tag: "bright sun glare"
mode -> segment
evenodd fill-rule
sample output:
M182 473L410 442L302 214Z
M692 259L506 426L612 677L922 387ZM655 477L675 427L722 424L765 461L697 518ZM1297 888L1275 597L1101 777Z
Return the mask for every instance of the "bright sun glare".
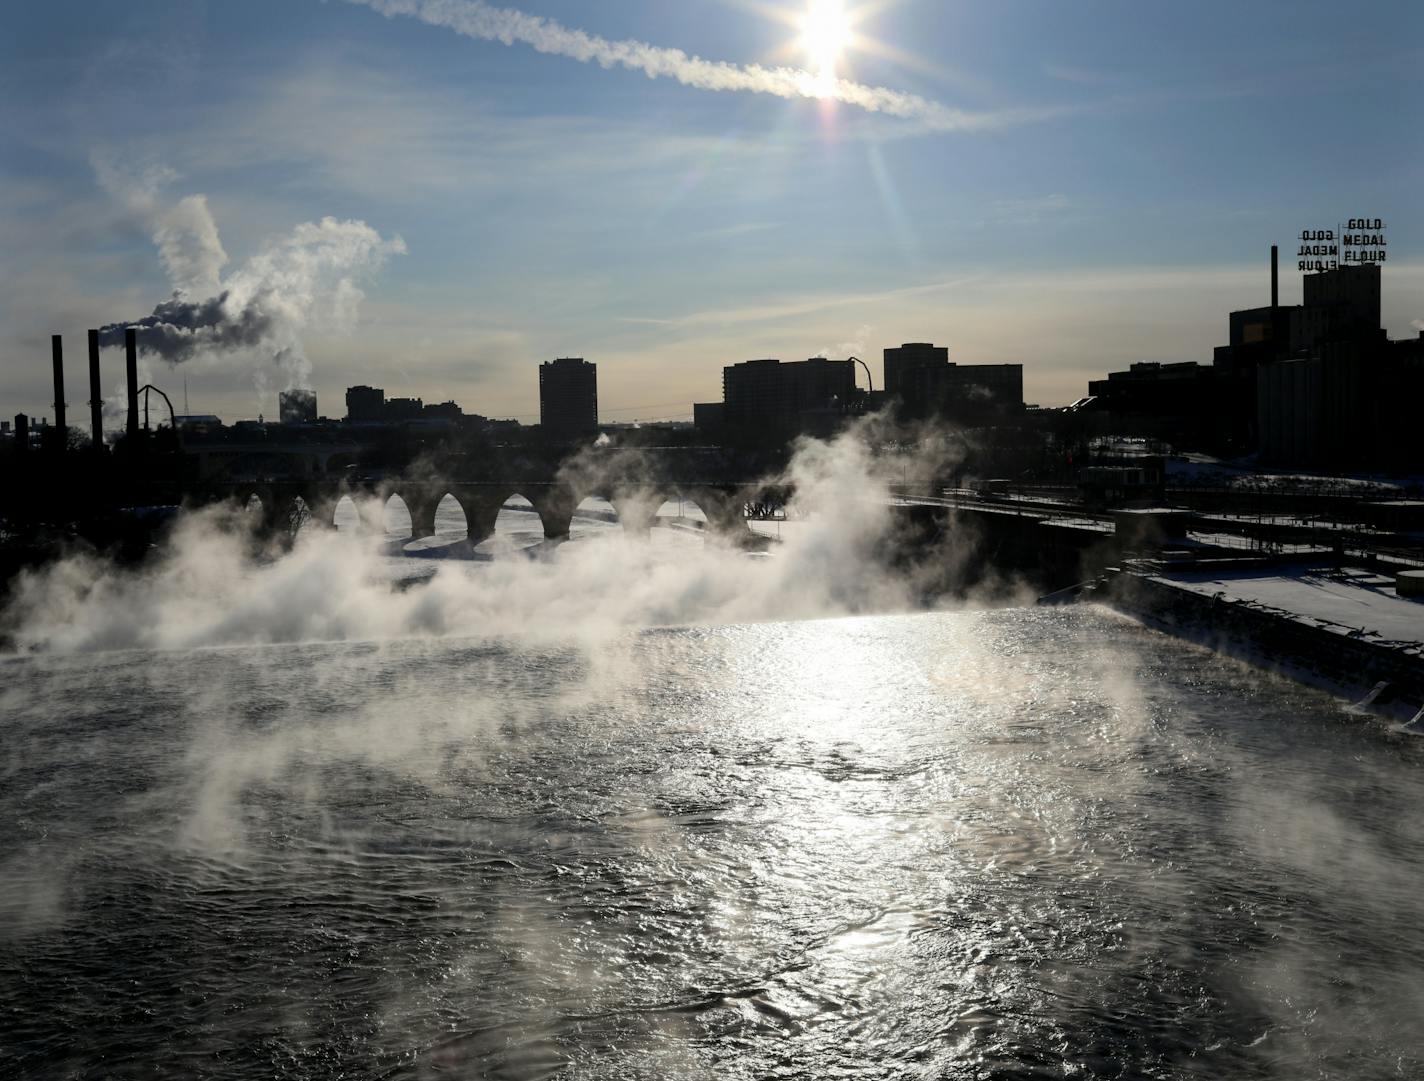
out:
M836 77L837 63L851 40L851 25L843 0L809 0L809 6L801 21L801 45L805 52L810 70L822 81L830 81Z

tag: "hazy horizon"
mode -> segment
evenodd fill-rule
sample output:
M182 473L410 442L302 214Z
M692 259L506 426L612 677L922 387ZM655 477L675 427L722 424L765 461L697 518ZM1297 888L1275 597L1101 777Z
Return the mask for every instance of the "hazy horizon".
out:
M8 14L0 223L7 288L0 297L0 412L51 416L48 335L64 334L71 410L84 399L84 330L143 317L179 290L196 303L227 292L264 316L218 352L199 350L176 369L150 358L149 377L193 410L235 419L276 414L276 392L293 379L311 382L323 415L343 416L345 387L362 383L492 416L537 420L537 363L570 354L597 362L603 421L687 417L693 401L719 400L722 366L755 357L862 356L880 382L880 351L906 341L934 341L960 363L1023 363L1027 401L1061 405L1085 394L1087 380L1139 360L1206 362L1227 337L1227 312L1268 302L1268 246L1282 245L1282 302L1300 298L1292 244L1299 231L1366 214L1389 224L1382 315L1392 337L1411 336L1424 313L1418 100L1409 79L1424 57L1424 11L1402 2L1352 12L1322 3L1171 10L1105 3L1094 20L1050 4L952 8L924 3L848 4L849 41L806 41L799 24L807 5L703 0L594 6L545 0L504 8L462 0L101 5L65 0ZM105 387L118 387L123 367L116 351L106 356Z

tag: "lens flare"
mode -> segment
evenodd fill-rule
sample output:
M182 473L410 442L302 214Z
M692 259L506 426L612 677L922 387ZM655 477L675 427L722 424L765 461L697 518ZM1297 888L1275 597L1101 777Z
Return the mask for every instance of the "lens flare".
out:
M850 43L852 35L851 22L843 0L810 0L808 8L801 20L800 44L806 55L809 67L818 80L828 87L837 77L837 64Z

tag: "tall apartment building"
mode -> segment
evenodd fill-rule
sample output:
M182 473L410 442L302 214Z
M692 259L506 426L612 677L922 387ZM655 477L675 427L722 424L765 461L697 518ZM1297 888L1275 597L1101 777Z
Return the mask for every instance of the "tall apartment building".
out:
M1023 366L1019 364L980 364L966 365L947 363L942 365L918 367L905 371L899 396L903 415L912 418L940 417L962 421L976 421L1023 410Z
M362 385L347 388L345 397L347 413L346 419L350 422L365 423L381 422L385 417L385 393L383 389Z
M540 421L544 434L557 439L575 439L597 434L598 427L597 366L580 358L560 358L553 361L542 363L539 369Z
M728 366L723 369L723 423L747 430L758 428L783 432L808 427L841 415L856 397L854 361L812 358L801 362L783 363L776 359L759 359Z
M918 369L933 368L942 368L948 365L948 347L941 347L928 343L905 343L898 347L886 347L883 354L883 388L887 396L901 396L909 373Z

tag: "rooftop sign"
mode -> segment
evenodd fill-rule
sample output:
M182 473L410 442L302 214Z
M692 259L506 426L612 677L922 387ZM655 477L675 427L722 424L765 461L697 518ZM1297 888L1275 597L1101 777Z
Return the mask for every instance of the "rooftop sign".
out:
M1331 228L1303 229L1299 235L1298 270L1305 272L1333 270L1343 266L1383 264L1387 257L1386 226L1381 218L1357 217Z

